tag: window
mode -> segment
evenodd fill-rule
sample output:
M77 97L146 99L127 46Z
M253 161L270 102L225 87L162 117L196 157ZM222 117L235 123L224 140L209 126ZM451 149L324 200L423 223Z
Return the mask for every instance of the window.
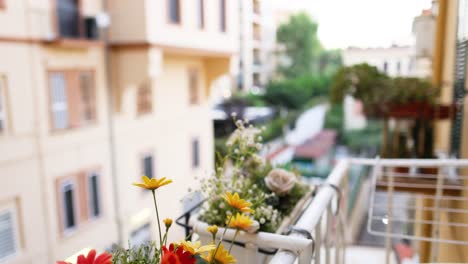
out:
M203 29L205 25L204 24L204 0L198 0L198 27L201 29Z
M81 99L82 111L81 115L81 119L85 122L93 122L96 118L96 105L95 98L96 94L95 92L93 76L92 72L81 72L79 75L79 84Z
M63 226L65 231L76 228L77 222L77 217L75 205L75 185L74 183L69 181L63 184L61 190L62 197L63 219Z
M191 104L195 104L199 103L199 85L198 74L198 70L194 69L190 69L189 72L189 103Z
M65 73L52 73L50 76L50 90L52 118L53 128L56 129L64 129L69 127L68 111L67 98L67 90L65 78Z
M18 241L16 237L15 230L15 219L14 214L12 210L6 209L8 210L0 211L0 261L5 259L16 254L19 249Z
M4 84L3 80L4 79L0 78L0 134L5 131L6 127L6 89L3 84Z
M220 0L220 28L221 32L226 32L226 0Z
M142 169L143 175L148 176L146 177L152 178L156 175L154 175L154 171L153 164L154 166L153 155L151 154L147 154L143 157L142 164Z
M49 73L50 93L51 127L56 130L79 127L91 123L96 120L96 92L94 82L94 76L92 71L57 71Z
M59 36L67 38L81 38L80 29L80 15L79 8L77 0L57 0L56 5L57 3L57 12L58 22Z
M383 64L383 69L384 73L387 73L388 69L388 62L385 61Z
M137 112L139 115L151 113L152 111L152 93L151 86L149 83L145 83L137 88Z
M180 22L180 0L168 0L169 2L169 6L168 10L169 14L169 21L170 23L179 24Z
M199 167L200 163L199 156L199 140L197 139L193 139L192 142L192 167L195 168Z
M100 213L100 208L99 187L99 175L95 172L91 172L88 176L88 191L89 211L89 215L94 218L99 217L101 212Z

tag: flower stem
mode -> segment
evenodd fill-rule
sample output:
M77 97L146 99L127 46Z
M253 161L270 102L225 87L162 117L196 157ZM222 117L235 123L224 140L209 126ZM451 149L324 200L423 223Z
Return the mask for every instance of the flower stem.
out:
M161 229L158 210L156 199L155 192L155 190L152 190L152 193L155 207L157 220L158 227L159 233L160 242L160 246L162 249L163 242Z
M224 238L224 236L226 233L231 220L233 217L233 215L231 215L228 220L226 226L220 239L217 245L211 260L210 263L210 264L214 263L216 254Z
M239 229L237 229L233 238L231 242L231 245L230 245L228 253L230 253L236 238L239 232Z

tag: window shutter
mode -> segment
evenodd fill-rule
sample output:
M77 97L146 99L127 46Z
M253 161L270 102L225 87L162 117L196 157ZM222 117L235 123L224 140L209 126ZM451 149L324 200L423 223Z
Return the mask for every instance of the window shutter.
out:
M70 127L75 128L80 126L82 122L81 121L82 119L81 112L82 114L81 96L80 86L79 73L70 71L72 72L67 72L66 76L67 88L68 97L67 97Z
M96 91L94 83L94 79L93 72L89 71L79 73L79 83L81 99L81 119L84 123L96 120Z
M451 152L459 158L461 145L463 122L463 102L465 95L466 75L468 59L468 13L467 15L468 7L468 0L459 0L459 13L458 26L456 50L455 67L455 78L454 85L453 102L458 104L457 110L452 120L451 139Z
M0 261L3 259L16 253L17 250L16 245L15 235L14 228L13 217L12 212L8 211L0 214Z
M89 191L87 187L87 173L83 171L76 174L78 186L77 190L77 194L79 211L79 222L83 222L87 220L89 218L88 201L88 193Z
M50 89L51 107L51 111L52 125L54 129L64 129L69 127L69 122L67 100L67 92L65 74L63 73L51 73L49 79L50 77Z
M144 114L152 112L152 94L151 85L147 83L145 83L138 87L137 94L137 113L140 114Z

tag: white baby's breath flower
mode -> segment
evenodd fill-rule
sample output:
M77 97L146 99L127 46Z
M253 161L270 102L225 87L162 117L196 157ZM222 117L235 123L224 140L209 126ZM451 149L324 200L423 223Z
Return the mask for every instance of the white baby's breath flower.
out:
M259 141L262 141L263 140L262 136L260 136L256 139Z
M236 148L234 151L235 154L238 154L239 153L239 149Z
M263 218L259 218L261 219L259 220L260 224L264 224L266 222L265 218L261 217Z
M260 143L256 143L256 145L255 145L258 150L261 150L262 148L262 144Z
M226 215L232 215L232 212L228 210L227 212L226 210Z
M236 117L237 115L237 113L236 112L232 112L231 115L232 117Z
M224 203L220 203L219 206L220 209L224 209L225 208L225 204Z

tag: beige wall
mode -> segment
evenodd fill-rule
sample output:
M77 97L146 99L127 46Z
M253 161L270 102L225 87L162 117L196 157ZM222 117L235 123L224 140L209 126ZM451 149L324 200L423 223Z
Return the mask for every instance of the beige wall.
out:
M112 17L111 40L117 43L131 43L146 42L167 47L186 48L190 49L205 50L212 52L232 53L237 52L238 34L238 7L236 1L226 1L226 32L221 32L219 28L219 0L205 0L205 29L198 29L198 10L196 5L197 1L181 1L181 24L172 24L168 22L168 13L167 0L132 1L122 0L117 0L112 2L110 13Z
M201 31L194 27L197 12L192 14L193 6L183 5L181 26L169 26L163 17L166 0L136 1L114 0L111 5L112 25L110 29L113 41L123 43L141 43L137 47L110 49L112 77L109 84L106 79L105 47L101 45L66 46L42 41L51 35L54 27L51 14L51 0L6 0L7 8L0 11L0 23L15 26L0 28L0 81L6 83L7 129L0 137L0 209L13 208L21 251L15 256L8 259L7 264L51 263L70 256L83 248L106 249L117 240L117 218L121 220L124 245L130 237L131 232L150 220L154 231L154 214L151 196L130 184L140 180L142 154L149 152L154 153L156 177L170 177L174 183L158 191L161 216L174 218L181 213L180 199L187 194L188 188L194 189L200 181L195 178L207 176L214 167L213 146L213 130L210 114L209 94L212 84L222 75L230 71L233 55L238 47L237 8L235 1L227 1L227 33L218 32L217 0L205 0L205 29ZM94 70L96 92L97 122L83 127L59 131L50 130L48 70ZM59 205L56 189L57 180L82 170L98 167L100 176L102 217L79 224L77 229L65 235L60 228ZM136 90L144 82L150 83L152 88L153 113L138 116ZM110 90L116 105L111 114L114 127L116 172L117 182L112 178L107 101ZM200 102L194 105L189 104L189 88L188 69L198 69ZM101 1L83 0L83 15L96 15L101 9ZM192 141L196 137L200 143L200 167L192 168ZM171 237L177 241L183 237L180 228ZM114 184L117 184L118 200L114 200ZM115 205L119 207L120 215L116 216Z

